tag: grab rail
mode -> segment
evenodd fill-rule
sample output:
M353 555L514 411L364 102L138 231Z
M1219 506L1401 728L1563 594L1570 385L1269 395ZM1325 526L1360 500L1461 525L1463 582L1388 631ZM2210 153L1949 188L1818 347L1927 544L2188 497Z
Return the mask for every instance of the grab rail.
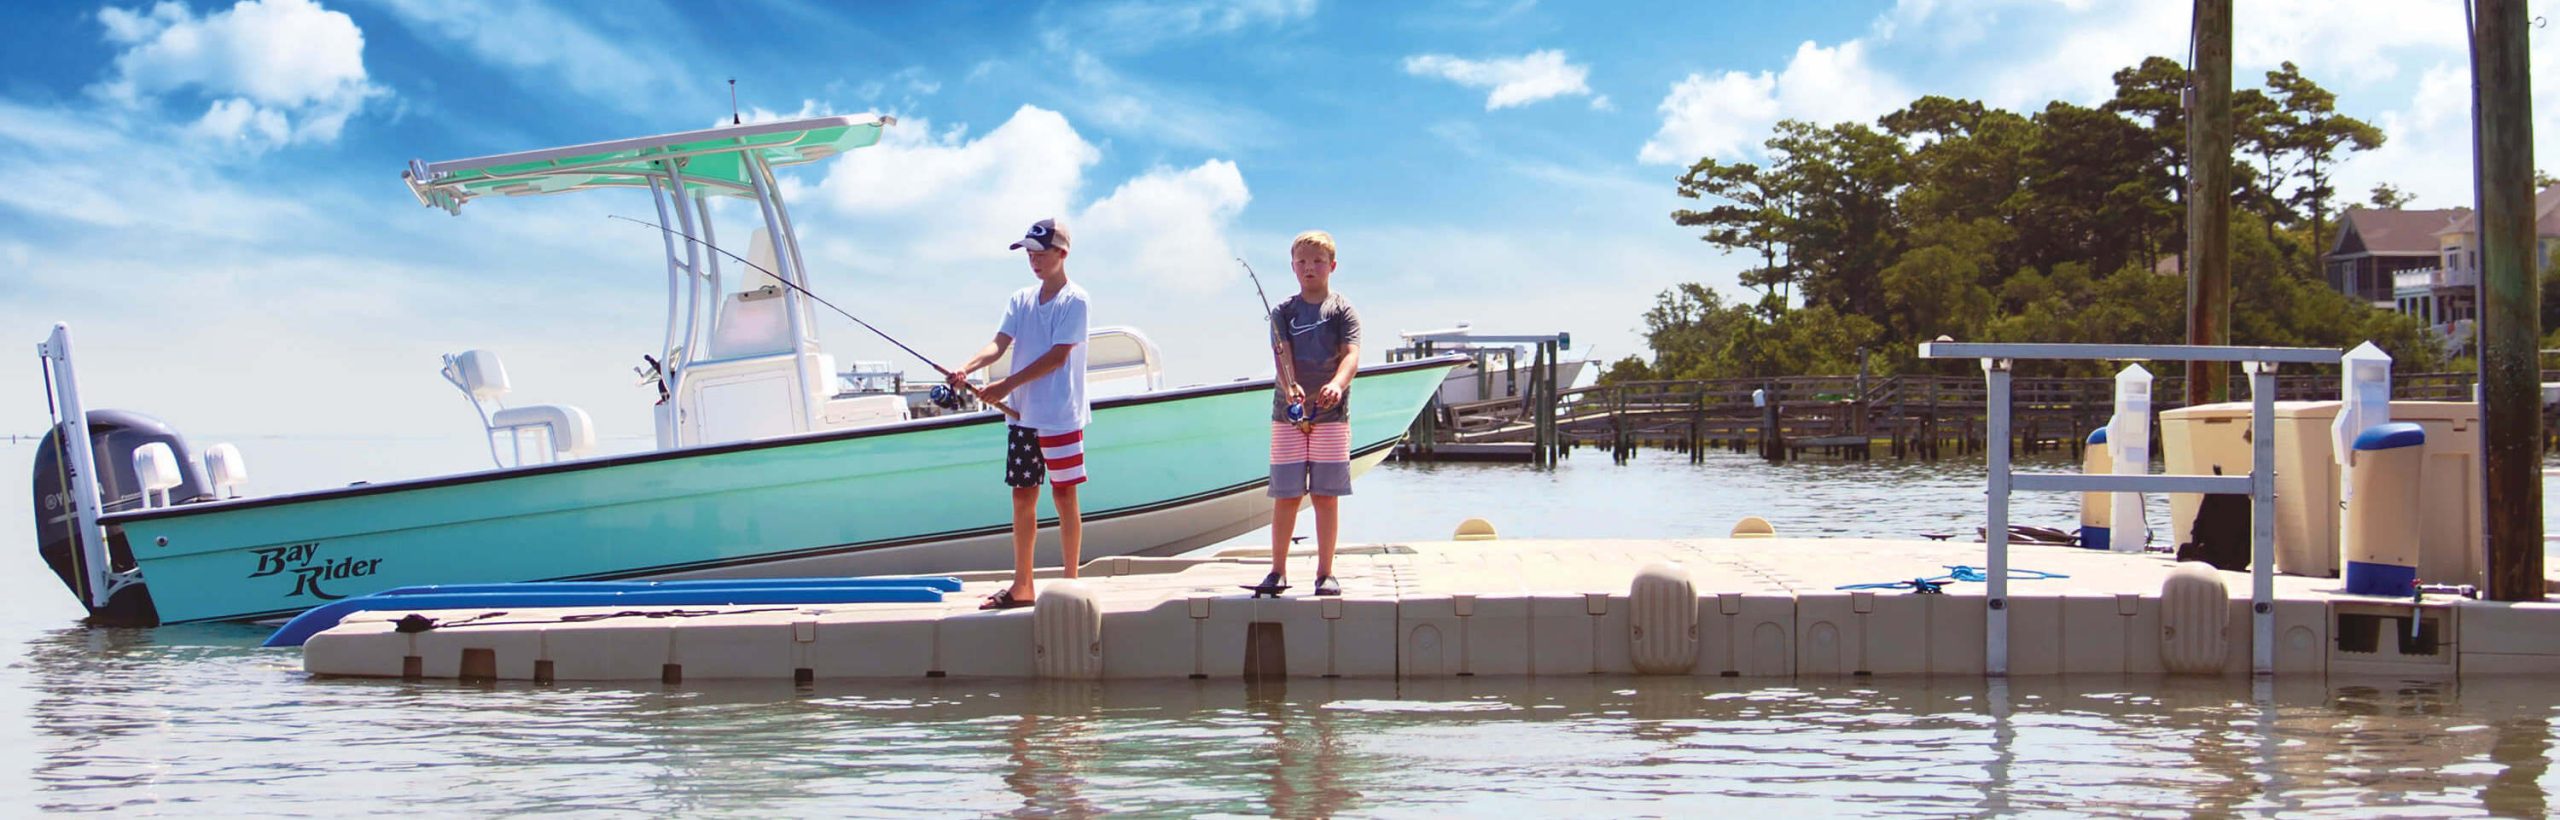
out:
M2014 490L2189 492L2251 495L2252 669L2255 675L2272 675L2275 637L2273 610L2274 518L2274 432L2272 426L2278 364L2338 364L2342 354L2335 349L2221 346L1922 342L1917 349L1922 359L1979 359L1986 375L1986 443L1988 468L1986 631L1986 674L2005 677L2008 668L2007 565L2009 494ZM2134 360L2241 363L2250 377L2252 462L2248 476L2156 475L2014 475L2010 461L2010 383L2012 364L2017 360Z

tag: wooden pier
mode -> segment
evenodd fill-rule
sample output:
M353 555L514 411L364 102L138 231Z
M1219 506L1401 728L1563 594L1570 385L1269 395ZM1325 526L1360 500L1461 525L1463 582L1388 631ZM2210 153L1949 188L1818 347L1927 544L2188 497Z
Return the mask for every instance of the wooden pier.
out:
M1561 391L1546 434L1526 398L1510 397L1433 408L1414 426L1413 441L1398 456L1412 460L1530 460L1543 440L1559 458L1576 448L1605 449L1622 462L1644 446L1688 453L1695 462L1712 450L1757 454L1776 462L1818 455L1862 461L1880 450L1894 458L1933 459L1979 453L1985 448L1985 384L1980 376L1897 375L1881 377L1833 376L1625 382ZM2104 425L2113 412L2113 379L2098 377L2015 378L2011 414L2016 454L2064 450L2078 456L2088 433ZM2470 401L2475 373L2394 374L2395 400ZM2278 401L2336 400L2340 383L2333 372L2278 376ZM2155 380L2153 412L2179 408L2185 379L2172 375ZM2546 405L2543 450L2560 450L2560 418ZM2545 381L2560 382L2560 371L2545 371ZM2246 395L2245 384L2231 394Z

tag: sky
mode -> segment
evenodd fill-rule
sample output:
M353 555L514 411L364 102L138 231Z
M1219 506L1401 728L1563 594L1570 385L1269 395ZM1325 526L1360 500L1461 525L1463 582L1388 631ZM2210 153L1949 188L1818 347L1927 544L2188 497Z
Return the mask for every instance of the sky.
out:
M1870 120L1928 93L2032 112L2054 99L2094 105L2111 94L2110 74L2155 53L2185 59L2188 4L2161 0L1564 3L1517 0L1355 4L1320 0L838 3L509 0L266 0L93 4L44 0L13 10L9 49L0 49L0 331L31 345L68 321L86 403L156 414L191 436L469 435L480 421L437 373L443 354L481 347L503 356L517 402L583 406L613 450L644 446L654 396L629 370L659 346L666 275L655 234L604 216L652 214L644 192L476 200L456 216L418 206L397 176L410 159L445 160L711 127L737 113L747 119L886 114L899 120L881 144L783 174L816 291L941 361L961 360L992 336L1007 293L1034 281L1011 241L1034 219L1062 214L1077 231L1069 272L1092 294L1094 324L1139 326L1162 347L1170 385L1265 374L1258 299L1235 257L1254 262L1268 287L1287 289L1287 243L1299 230L1328 229L1342 248L1334 284L1364 315L1364 359L1379 361L1400 332L1469 322L1484 333L1571 333L1573 356L1642 355L1641 316L1659 291L1689 281L1727 290L1750 260L1723 254L1671 222L1675 179L1701 156L1752 162L1777 120ZM2249 88L2285 59L2337 94L2341 110L2380 125L2390 142L2341 165L2338 188L2353 199L2386 180L2435 208L2469 201L2469 74L2459 0L2248 0L2237 4L2235 78ZM2560 56L2547 29L2533 32L2537 153L2560 157ZM39 433L47 422L37 361L0 356L0 381L24 386L0 408L0 432ZM853 324L829 316L819 333L832 354L930 371ZM744 237L746 208L723 207L723 236Z

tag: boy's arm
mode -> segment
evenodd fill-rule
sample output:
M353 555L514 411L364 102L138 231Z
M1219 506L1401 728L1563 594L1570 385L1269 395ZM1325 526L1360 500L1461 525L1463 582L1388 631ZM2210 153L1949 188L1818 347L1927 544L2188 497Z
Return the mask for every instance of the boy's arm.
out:
M1059 369L1067 360L1076 346L1072 344L1057 344L1026 366L1015 369L1014 373L990 384L980 390L980 395L998 400L1021 386Z
M947 375L947 380L956 387L960 386L965 380L967 374L989 366L1011 346L1012 338L1007 334L999 331L989 344L973 355L960 366Z
M1319 398L1323 407L1330 408L1341 403L1357 373L1362 330L1358 312L1347 307L1337 317L1337 331L1339 335L1339 357L1333 375L1321 389Z
M1340 360L1331 377L1320 389L1319 402L1324 408L1331 408L1341 402L1357 372L1359 363L1357 342L1342 347Z

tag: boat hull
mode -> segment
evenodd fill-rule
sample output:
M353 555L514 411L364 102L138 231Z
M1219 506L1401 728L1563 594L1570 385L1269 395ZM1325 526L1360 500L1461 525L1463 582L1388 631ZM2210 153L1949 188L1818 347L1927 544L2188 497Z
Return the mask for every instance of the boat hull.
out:
M755 577L944 572L1010 567L1010 492L1001 482L1004 433L998 417L984 414L920 420L879 427L274 497L185 506L109 516L103 523L131 546L162 623L278 617L341 598L401 586L499 581ZM1081 558L1175 554L1268 524L1268 379L1102 400L1086 432L1089 481L1078 488L1085 526ZM1376 464L1402 435L1455 360L1444 359L1369 367L1355 380L1353 430L1358 469ZM1042 562L1057 562L1053 502L1042 492Z

